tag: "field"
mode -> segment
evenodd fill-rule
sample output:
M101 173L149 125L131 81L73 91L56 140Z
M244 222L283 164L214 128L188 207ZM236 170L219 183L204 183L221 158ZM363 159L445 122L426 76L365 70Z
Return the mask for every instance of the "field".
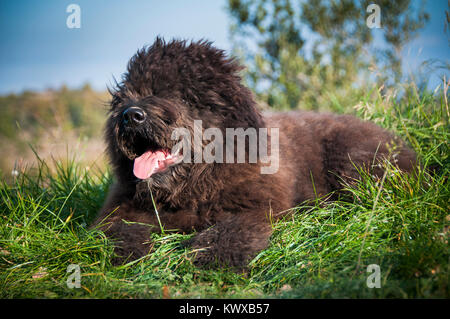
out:
M86 230L103 201L112 179L107 167L69 156L65 159L39 159L39 151L36 155L38 165L22 170L12 178L9 171L4 170L0 188L0 298L274 298L449 298L449 233L450 219L449 206L450 192L448 180L450 170L449 149L450 134L447 82L432 92L419 91L412 86L407 88L402 95L382 95L376 89L366 94L355 107L345 110L366 120L370 120L402 136L418 153L421 164L411 176L402 174L386 162L386 175L381 179L376 179L363 173L363 179L352 187L347 186L350 196L344 200L326 204L321 200L292 210L298 212L273 225L274 231L269 247L256 256L245 273L236 273L226 269L204 270L194 267L191 263L193 252L179 244L193 234L167 233L153 236L153 253L137 261L121 266L112 266L113 246L99 230ZM67 282L71 274L67 269L70 264L80 265L80 288L69 288ZM379 288L370 288L372 271L368 271L368 265L378 265L380 272Z

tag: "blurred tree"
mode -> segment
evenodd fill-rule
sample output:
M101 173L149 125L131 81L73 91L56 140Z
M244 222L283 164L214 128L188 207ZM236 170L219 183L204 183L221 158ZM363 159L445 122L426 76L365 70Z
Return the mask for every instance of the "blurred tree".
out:
M227 9L232 18L231 32L235 53L244 59L248 67L246 78L247 84L253 89L260 101L272 107L287 109L299 108L306 109L326 108L341 111L344 106L357 101L358 95L370 81L377 80L386 86L401 78L401 52L404 45L413 39L429 18L424 9L424 2L412 4L410 0L379 0L381 29L370 29L366 20L373 12L367 8L374 1L338 0L327 1L321 0L298 1L284 0L228 0ZM374 36L383 36L383 47L373 48Z
M85 84L82 88L71 89L64 85L59 89L49 89L41 92L25 91L21 93L0 96L0 146L0 176L2 171L8 174L14 167L16 161L24 159L29 162L35 160L35 156L31 151L30 144L42 156L51 154L49 149L53 150L52 145L63 142L73 146L78 141L90 140L97 145L101 145L102 129L106 118L107 108L106 104L110 97L108 92L98 92L93 90L89 84ZM96 154L89 154L90 157Z

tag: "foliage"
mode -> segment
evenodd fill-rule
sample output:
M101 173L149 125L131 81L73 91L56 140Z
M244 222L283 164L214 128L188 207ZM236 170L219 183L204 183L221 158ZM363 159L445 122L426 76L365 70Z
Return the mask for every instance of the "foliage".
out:
M282 109L328 109L340 111L343 105L354 105L370 86L373 80L388 87L390 80L396 82L401 78L401 52L404 46L413 39L429 18L428 14L424 11L424 2L416 8L410 0L392 1L376 1L381 9L381 29L370 29L366 24L366 19L370 14L366 10L371 1L338 0L334 1L315 0L298 2L287 0L229 0L227 6L233 22L231 29L236 53L242 57L248 66L246 80L261 101L271 107ZM376 35L382 35L384 44L381 49L373 47Z
M408 87L404 97L383 96L377 92L364 96L354 111L357 115L394 131L410 143L418 153L421 163L415 174L405 175L386 163L387 173L385 179L379 180L363 173L363 180L347 190L353 195L351 201L322 202L296 207L291 215L273 225L274 232L269 247L256 256L250 265L248 273L233 273L226 269L204 270L194 267L191 261L193 252L179 243L193 235L170 233L153 236L153 253L137 261L121 266L111 266L110 261L113 256L112 244L100 231L87 228L101 205L111 182L111 175L93 166L88 170L73 161L55 163L56 172L51 171L43 161L36 172L27 171L10 184L2 182L0 186L0 298L105 298L154 297L175 298L216 297L353 298L449 298L449 230L450 224L449 205L450 192L448 180L450 170L449 149L450 134L449 127L448 82L434 93L417 91L414 86ZM81 269L81 288L68 289L66 282L68 277L67 268L69 264L79 264ZM368 264L379 264L381 271L381 288L368 288L366 284L368 274L366 270Z
M12 94L0 97L0 140L2 147L0 161L0 169L5 173L15 169L19 170L18 166L25 166L34 159L34 155L29 146L39 150L41 156L49 160L51 155L45 150L53 144L60 143L73 146L77 141L96 140L101 138L103 124L106 117L106 104L109 98L108 92L95 92L88 84L79 89L69 89L64 86L57 90L49 90L42 92L36 92L26 91L20 94Z

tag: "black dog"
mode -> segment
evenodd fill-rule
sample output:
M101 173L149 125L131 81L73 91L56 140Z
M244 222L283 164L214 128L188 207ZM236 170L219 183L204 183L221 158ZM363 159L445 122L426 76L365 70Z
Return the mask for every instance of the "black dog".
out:
M116 240L116 252L121 259L141 257L149 252L149 233L160 231L160 224L166 229L176 229L182 232L199 232L189 243L197 250L195 264L208 265L217 262L241 268L259 251L265 248L271 233L270 218L275 219L283 215L284 211L307 200L338 190L342 181L360 177L355 166L363 167L378 176L384 175L378 161L389 158L402 170L411 171L416 161L415 153L391 134L375 125L350 116L296 112L262 115L258 110L251 93L241 82L238 63L207 42L187 43L183 41L165 42L158 38L153 45L137 52L130 61L122 82L112 91L111 108L105 134L110 160L116 177L116 181L94 225L100 225L106 234ZM269 130L268 147L272 152L279 146L279 155L276 159L276 170L271 174L262 174L262 168L268 166L260 158L255 162L250 162L249 145L245 149L245 162L233 164L179 161L185 154L174 154L173 149L178 141L172 139L173 130L183 128L195 135L194 120L201 120L203 129L218 128L225 137L227 128L255 129L278 128L278 141L272 142L273 130ZM159 214L155 212L154 203Z

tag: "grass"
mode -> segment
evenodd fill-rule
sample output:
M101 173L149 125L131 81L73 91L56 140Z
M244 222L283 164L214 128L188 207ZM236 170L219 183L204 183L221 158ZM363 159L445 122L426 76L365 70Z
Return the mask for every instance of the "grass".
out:
M410 91L401 99L383 97L372 91L354 110L358 115L396 132L409 142L419 154L422 165L413 176L401 174L387 163L385 179L378 180L363 173L362 180L347 189L353 199L326 204L318 200L313 205L294 208L297 212L274 224L274 231L269 247L256 256L250 265L249 273L235 273L225 269L202 270L192 266L190 249L181 247L180 242L192 236L167 232L154 236L154 252L141 260L121 266L112 266L113 247L101 232L87 229L103 201L111 181L110 174L94 167L87 170L72 160L54 163L56 169L52 170L42 161L37 169L28 171L17 177L14 183L2 182L0 188L0 298L7 298L241 298L263 298L270 297L293 298L449 298L449 184L449 145L450 137L447 86L433 93ZM66 284L69 274L66 268L71 264L79 264L81 271L81 288L69 289ZM370 263L380 265L381 288L367 288L367 267Z

